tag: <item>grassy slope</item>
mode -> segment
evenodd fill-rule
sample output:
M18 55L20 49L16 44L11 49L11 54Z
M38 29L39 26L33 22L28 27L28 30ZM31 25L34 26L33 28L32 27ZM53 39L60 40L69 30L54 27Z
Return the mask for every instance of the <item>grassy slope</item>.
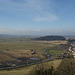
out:
M31 66L25 67L12 70L8 71L9 70L0 71L0 75L28 75L31 70L32 70L35 65L33 65ZM57 68L62 60L56 60L54 61L50 62L52 61L48 62L44 62L48 64L49 64L53 63L55 70ZM46 65L46 67L47 67L47 66ZM49 66L48 65L48 67L49 67Z

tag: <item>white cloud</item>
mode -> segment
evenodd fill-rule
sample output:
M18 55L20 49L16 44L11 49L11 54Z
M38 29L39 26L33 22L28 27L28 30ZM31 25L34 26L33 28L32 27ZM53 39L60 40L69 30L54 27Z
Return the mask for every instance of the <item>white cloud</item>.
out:
M0 10L2 10L13 13L19 16L26 17L26 16L32 20L36 22L46 21L51 22L51 21L55 21L59 18L57 16L53 14L53 5L52 0L47 1L49 0L0 0L0 4L1 2L0 6Z
M40 9L43 10L45 6L46 8L47 6L47 2L44 0L21 0L19 4L18 0L16 3L15 1L17 0L12 1L14 0L0 0L0 3L4 4L3 7L0 7L1 8L5 8L3 9L7 8L7 10L10 9L9 11L12 10L23 11L27 11L30 10L28 11L40 10ZM22 1L22 2L21 3L21 1Z
M31 31L36 32L41 32L41 30L39 29L35 29L34 31L34 29Z
M44 22L46 21L47 22L52 22L58 20L58 17L52 14L49 14L49 16L46 12L45 16L41 17L41 16L35 18L34 20L37 22L45 21Z

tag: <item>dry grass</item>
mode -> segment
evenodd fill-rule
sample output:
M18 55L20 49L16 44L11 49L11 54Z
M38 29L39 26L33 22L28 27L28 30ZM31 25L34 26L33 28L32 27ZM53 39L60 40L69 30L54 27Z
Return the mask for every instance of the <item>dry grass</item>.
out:
M60 44L66 44L68 42L66 41L21 41L17 42L13 41L14 42L10 41L12 42L5 41L7 42L0 42L0 50L8 50L6 49L11 50L26 50L35 49L39 50L52 46Z
M0 62L2 62L3 60L3 62L7 60L8 62L8 60L12 60L12 56L11 58L10 55L16 57L16 58L23 57L28 57L26 58L33 57L37 57L43 59L44 57L42 54L41 49L42 51L45 47L46 48L58 45L59 44L65 44L68 42L66 41L26 41L20 42L22 41L17 42L13 41L14 42L10 41L12 42L0 42L0 50L4 52L6 54L1 54L0 52ZM36 49L37 53L33 55L31 53L30 49ZM6 58L6 59L5 60L5 58Z
M0 42L0 50L8 50L6 49L11 50L26 50L35 49L39 50L49 47L50 45L46 44L36 41L28 41L20 42L22 41L18 42L13 42L15 41L11 42ZM52 46L53 45L51 45L51 46Z
M3 62L12 60L12 58L4 54L0 53L0 62Z
M23 57L29 58L30 57L38 57L43 59L44 58L42 54L38 51L37 50L35 55L34 53L33 56L31 50L14 50L12 51L3 51L6 52L8 54L9 54L16 58Z
M6 71L0 71L0 75L28 75L28 74L31 70L32 68L33 70L34 64L33 66L29 66L24 68L18 69L16 71L16 69L9 71L4 70Z
M7 70L1 71L0 70L0 75L29 75L30 71L37 65L34 65L30 66L22 68L12 70L8 71ZM55 69L59 66L62 60L56 60L54 61L50 62L52 61L48 62L43 63L45 64L51 64L52 63L53 64ZM46 65L46 67L50 67L48 66Z
M67 44L67 41L62 41L58 40L60 41L36 41L39 42L46 44L52 44L56 45L63 44Z

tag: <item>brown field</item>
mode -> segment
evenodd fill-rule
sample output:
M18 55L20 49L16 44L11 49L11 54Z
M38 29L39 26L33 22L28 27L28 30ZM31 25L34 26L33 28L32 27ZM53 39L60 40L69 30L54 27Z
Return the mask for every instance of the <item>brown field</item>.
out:
M36 54L33 54L33 56L31 50L14 50L12 51L4 51L5 53L11 55L11 56L16 58L23 57L29 58L30 57L34 57L35 56L36 57L43 58L43 57L39 51L36 51Z
M67 44L67 41L37 41L45 44L52 44L56 45L61 44Z
M12 58L4 54L0 53L0 62L3 62L12 60Z

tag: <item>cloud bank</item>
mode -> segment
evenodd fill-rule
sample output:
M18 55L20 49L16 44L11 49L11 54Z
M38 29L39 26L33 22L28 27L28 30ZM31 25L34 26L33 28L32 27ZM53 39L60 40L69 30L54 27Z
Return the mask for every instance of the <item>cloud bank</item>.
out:
M18 35L71 35L75 34L75 31L67 30L61 30L63 29L56 30L52 30L54 29L50 30L49 29L47 30L33 29L29 30L23 29L12 29L4 28L0 27L0 34L5 34Z

